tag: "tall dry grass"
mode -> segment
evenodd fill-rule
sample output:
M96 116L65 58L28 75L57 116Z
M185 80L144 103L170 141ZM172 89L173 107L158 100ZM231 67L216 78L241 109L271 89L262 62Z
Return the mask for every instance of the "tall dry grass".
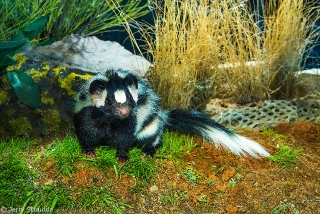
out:
M213 97L226 98L242 103L258 99L268 99L291 98L297 95L298 83L297 72L300 68L306 46L316 37L316 33L312 29L315 19L305 7L303 1L299 0L293 1L279 0L277 5L272 1L264 7L264 25L262 30L255 21L255 16L249 8L247 2L243 0L231 0L227 1L219 0L165 0L162 5L155 5L156 9L155 17L156 23L153 32L156 36L147 38L148 47L154 61L154 68L149 77L150 82L161 98L165 108L201 108L208 99ZM249 62L255 60L253 67Z

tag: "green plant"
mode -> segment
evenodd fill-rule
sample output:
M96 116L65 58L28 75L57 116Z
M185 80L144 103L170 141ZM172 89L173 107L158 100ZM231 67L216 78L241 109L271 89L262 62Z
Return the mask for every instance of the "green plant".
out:
M47 17L43 16L35 20L20 30L16 34L11 41L0 41L0 69L3 69L9 65L13 65L17 63L17 62L12 56L20 50L29 41L36 37L43 28L46 22ZM19 70L7 70L6 73L8 78L8 82L10 83L19 99L27 105L33 108L40 108L40 92L38 86L31 77L24 73Z
M30 148L34 143L23 139L16 139L8 142L2 141L0 143L0 151L1 155L0 158L0 207L19 207L16 205L22 206L25 201L25 196L29 192L34 190L33 180L35 173L32 169L29 168L26 162L25 157L25 151Z
M117 167L118 165L118 163L116 159L116 149L111 147L102 146L95 149L96 153L95 163L98 167L102 169L106 169L110 167Z
M288 214L286 213L295 214L300 214L300 212L296 207L295 209L294 204L288 203L285 203L281 204L276 207L272 210L271 214Z
M202 176L201 174L196 171L196 170L191 167L186 167L183 171L183 173L188 181L192 183L200 183Z
M122 202L114 197L114 194L110 192L109 187L103 187L99 188L94 186L91 187L86 189L82 189L82 194L80 195L78 200L81 206L85 208L91 209L93 213L100 212L103 210L113 213L125 213L124 207L125 208L130 208L130 206L129 205Z
M26 0L18 0L16 1L8 0L6 1L0 1L0 14L2 14L2 17L0 21L0 41L12 39L12 37L17 34L19 30L24 29L31 23L35 21L40 19L40 18L52 13L57 8L57 4L61 1L59 0L38 1ZM27 30L28 32L28 27Z
M166 131L163 136L163 144L157 151L155 155L155 157L159 158L163 158L177 161L183 156L189 153L196 145L193 138L176 132L170 132Z
M73 0L69 1L65 0L54 0L44 1L46 0L35 1L27 0L23 1L1 1L0 6L0 14L5 14L0 21L0 40L7 40L19 30L16 30L25 27L29 23L45 15L49 15L49 18L45 28L42 31L39 40L50 38L62 39L72 33L83 33L89 35L95 34L104 31L108 28L125 23L142 16L151 11L148 8L148 3L143 5L140 0L123 2L123 0L89 1L90 0L79 1Z
M70 177L72 176L72 171L79 169L77 168L76 164L80 162L80 160L83 160L84 156L82 155L80 146L76 138L70 137L72 136L67 136L63 141L59 140L54 141L53 143L48 146L46 154L46 159L52 161L54 161L56 166L58 170L58 174L63 173L61 174L66 175Z
M26 194L26 199L22 207L20 208L25 212L37 212L37 209L42 211L43 212L52 212L59 206L67 206L75 203L69 197L70 191L67 187L63 185L58 183L59 184L49 185L45 185L40 187L36 187L35 189L31 191Z
M262 132L261 134L266 137L270 137L271 136L275 137L279 139L286 140L288 139L288 137L281 134L278 134L274 129L266 127L264 127L262 128Z
M141 150L142 149L134 148L129 153L130 160L123 166L123 171L130 174L134 175L137 178L142 178L143 181L150 181L150 179L154 176L157 169L157 166L152 158L144 155Z
M269 157L272 161L282 164L286 166L290 166L295 165L296 160L297 156L299 156L301 152L300 150L294 149L288 146L284 145L275 153Z

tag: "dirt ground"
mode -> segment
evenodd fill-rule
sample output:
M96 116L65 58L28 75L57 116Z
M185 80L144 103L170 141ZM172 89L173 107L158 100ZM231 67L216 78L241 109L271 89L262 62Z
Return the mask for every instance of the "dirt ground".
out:
M250 157L238 157L207 143L201 143L183 158L184 162L178 166L169 161L159 159L155 160L161 164L154 179L138 190L134 178L126 175L121 176L111 189L120 200L132 206L125 211L129 213L320 213L320 160L319 156L320 146L320 124L305 122L298 122L292 125L284 123L280 124L273 130L278 134L268 134L264 131L252 131L244 130L238 133L261 143L272 154L280 149L276 148L284 144L301 151L294 166L286 166L272 161L267 158L257 159ZM112 168L104 175L100 171L92 169L88 170L83 169L73 174L73 182L68 184L75 185L95 185L91 179L93 175L98 178L103 176L116 180L116 176ZM194 183L184 173L189 168L196 172ZM99 185L107 185L103 183Z

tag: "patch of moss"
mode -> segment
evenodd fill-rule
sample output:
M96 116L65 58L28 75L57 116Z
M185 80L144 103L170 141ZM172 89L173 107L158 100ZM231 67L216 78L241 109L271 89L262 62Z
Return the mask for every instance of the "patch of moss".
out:
M59 112L56 110L51 109L45 110L43 110L37 109L36 112L41 114L41 121L42 121L44 126L42 131L44 135L47 135L53 133L58 133L60 128L61 120Z
M48 62L43 62L42 64L42 68L41 66L43 72L48 72L50 70L50 66L49 66Z
M15 110L11 109L6 111L7 116L11 117L13 114L14 116Z
M82 80L87 80L93 77L89 74L82 75L72 72L67 77L63 78L59 78L59 81L61 88L65 89L67 92L67 94L73 98L77 97L76 96L76 93L72 88L74 82L77 81L77 78L84 79Z
M11 86L9 82L8 81L7 75L3 75L0 77L1 79L3 84L3 88L6 92L7 91L12 88L11 87Z
M62 70L66 71L67 70L65 66L59 66L57 67L52 69L54 72L56 77L58 77L60 73L61 69Z
M49 97L45 97L49 94L48 91L46 91L42 94L41 95L41 103L47 105L53 105L54 103L54 99Z
M8 97L8 93L4 90L0 89L0 105L7 103Z
M30 71L26 72L26 73L30 75L35 82L37 82L42 78L46 76L47 76L47 72L46 71L44 72L41 71L40 68L36 69L32 68Z
M49 98L41 96L41 103L48 105L53 105L54 103L54 99L53 98Z
M14 65L9 66L5 69L8 71L16 70L20 70L25 61L28 59L25 55L24 57L24 53L17 53L19 54L15 54L13 57L16 61L17 59L17 63Z
M32 126L28 118L24 117L19 117L21 118L12 119L8 121L8 124L10 129L14 136L28 136L30 135L32 130Z

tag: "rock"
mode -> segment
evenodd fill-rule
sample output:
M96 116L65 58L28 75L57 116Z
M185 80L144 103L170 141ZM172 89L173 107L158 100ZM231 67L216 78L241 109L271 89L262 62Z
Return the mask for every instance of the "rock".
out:
M103 41L93 36L90 37L82 35L72 35L69 36L48 46L39 46L32 49L43 58L57 61L61 65L65 66L71 69L78 69L84 71L95 73L109 69L122 69L130 71L140 76L144 76L151 65L152 64L143 57L135 55L116 42L108 41Z
M230 109L226 111L219 114L213 116L212 119L228 128L233 130L246 128L253 129L259 129L263 127L276 127L280 123L285 122L291 124L298 121L320 122L320 100L305 99L307 100L268 100L261 103L251 103L247 105L240 108Z

